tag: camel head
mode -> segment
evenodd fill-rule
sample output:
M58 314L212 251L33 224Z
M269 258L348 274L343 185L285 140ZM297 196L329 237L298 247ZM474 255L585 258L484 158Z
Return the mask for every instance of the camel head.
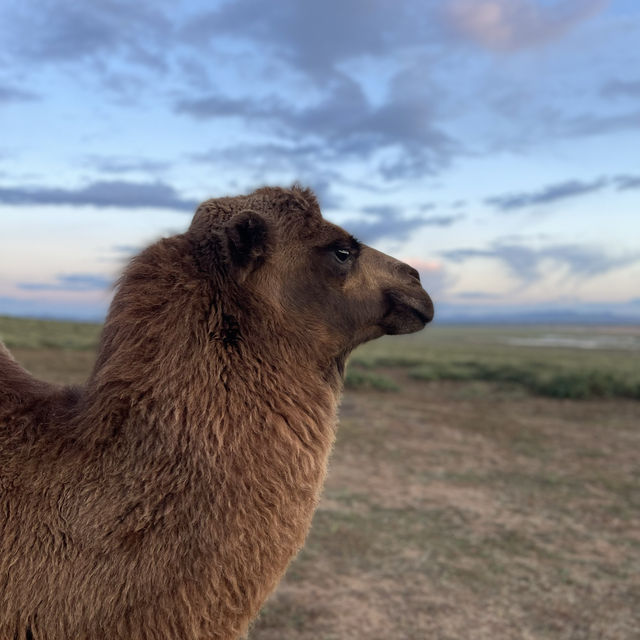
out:
M404 334L419 331L433 318L433 303L421 285L418 272L410 266L359 242L345 230L323 219L315 197L310 190L294 187L289 190L274 188L262 188L247 196L214 199L205 202L198 208L188 233L194 244L200 267L214 276L234 283L236 294L246 302L253 299L275 330L287 331L294 327L304 333L305 339L338 357L346 355L359 344L386 334Z

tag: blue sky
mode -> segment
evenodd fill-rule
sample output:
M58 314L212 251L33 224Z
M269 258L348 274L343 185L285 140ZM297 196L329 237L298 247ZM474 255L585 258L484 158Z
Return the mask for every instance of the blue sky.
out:
M0 313L101 319L108 305L111 284L133 252L158 237L185 229L196 203L210 197L247 192L260 185L302 182L316 189L326 215L365 241L414 264L443 314L569 309L586 315L601 309L640 319L640 4L631 0L328 0L322 3L281 0L153 2L24 0L4 3L0 39Z

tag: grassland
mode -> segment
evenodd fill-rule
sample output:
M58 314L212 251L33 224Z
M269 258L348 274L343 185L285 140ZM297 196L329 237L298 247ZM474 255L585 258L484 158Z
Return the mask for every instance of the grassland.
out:
M351 360L346 382L347 388L397 392L400 386L385 371L392 369L402 370L411 378L428 382L440 380L496 382L504 386L519 387L533 394L562 398L582 398L615 397L640 399L640 332L631 327L612 328L582 327L435 327L426 333L400 338L386 338L364 346L355 353ZM38 350L95 351L101 326L94 324L70 323L0 317L0 337L10 348L29 351Z
M624 397L640 399L640 331L631 327L608 328L588 327L435 327L429 332L406 337L401 340L387 338L364 346L352 358L348 382L352 387L383 386L375 371L392 368L403 369L414 379L428 381L445 380L494 382L523 389L538 395L562 398Z
M596 640L631 640L640 637L640 403L636 394L640 363L640 328L434 327L418 335L385 339L364 346L353 355L341 411L340 428L325 491L307 543L251 631L249 640L494 640L511 639ZM23 363L41 378L79 383L91 366L98 328L34 323L0 319L0 335ZM539 385L556 374L571 382L567 387ZM600 381L583 386L587 371Z

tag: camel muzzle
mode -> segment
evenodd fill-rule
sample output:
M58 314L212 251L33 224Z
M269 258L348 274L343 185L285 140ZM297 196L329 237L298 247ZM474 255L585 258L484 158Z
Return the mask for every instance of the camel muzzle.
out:
M388 291L386 297L388 308L382 319L381 326L387 334L395 335L413 333L419 331L434 318L434 307L430 296L420 287L410 293L403 291Z

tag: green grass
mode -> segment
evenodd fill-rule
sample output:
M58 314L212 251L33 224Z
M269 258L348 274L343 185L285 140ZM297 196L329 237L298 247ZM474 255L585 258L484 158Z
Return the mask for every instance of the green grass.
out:
M403 369L410 378L427 382L443 380L492 382L502 386L520 387L534 394L551 397L581 399L604 397L622 397L640 399L640 330L624 329L620 348L612 348L618 329L608 329L579 327L434 327L415 335L382 339L359 348L351 358L350 365L360 371L367 371L374 375L378 370ZM542 340L549 333L571 340L602 340L603 348L582 349L566 347L524 346L517 341L526 340Z
M91 350L96 349L102 325L77 322L68 322L7 317L0 316L0 339L8 348L27 349L48 349Z
M387 376L373 372L352 367L346 372L345 381L345 387L349 389L369 389L381 391L398 391L400 388L396 382Z
M535 394L553 397L578 399L598 397L624 397L640 399L640 376L629 377L625 372L592 368L572 367L560 368L556 365L541 365L537 363L524 362L517 364L507 363L491 363L463 360L443 363L424 364L409 370L409 377L420 380L479 380L520 385Z

